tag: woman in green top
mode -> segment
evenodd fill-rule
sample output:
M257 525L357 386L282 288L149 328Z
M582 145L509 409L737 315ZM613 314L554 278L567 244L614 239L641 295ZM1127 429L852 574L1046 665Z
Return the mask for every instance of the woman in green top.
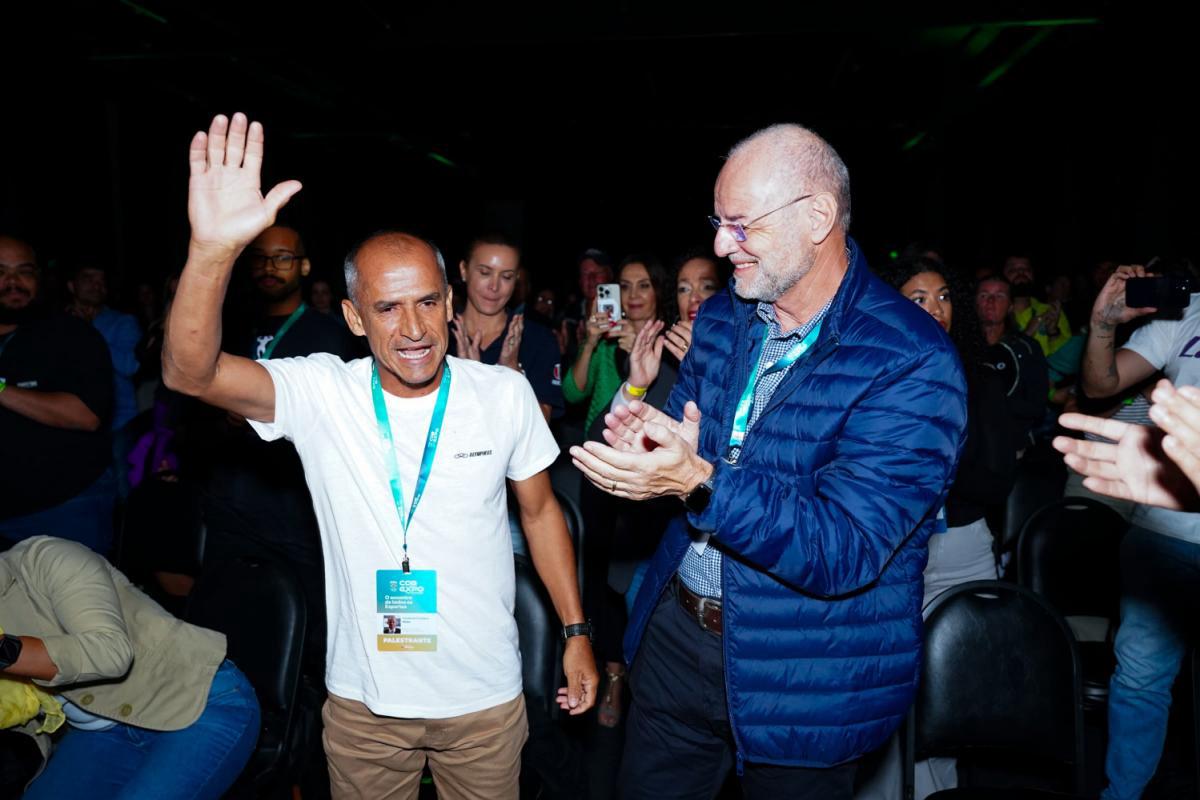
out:
M576 360L562 386L564 398L569 404L589 401L584 430L590 429L594 420L606 411L614 395L621 385L628 370L628 356L636 336L646 324L660 317L660 310L668 296L664 289L667 283L667 276L660 263L653 256L635 255L623 259L618 270L623 318L614 324L606 314L597 312L595 308L587 321L587 333Z

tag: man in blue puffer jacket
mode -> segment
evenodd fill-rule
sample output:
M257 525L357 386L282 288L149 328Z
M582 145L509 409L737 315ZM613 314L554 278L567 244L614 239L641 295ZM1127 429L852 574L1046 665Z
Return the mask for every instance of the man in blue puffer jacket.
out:
M914 696L920 665L922 576L929 537L957 463L965 426L966 386L954 347L931 316L875 279L848 232L849 174L835 151L811 130L783 124L758 132L733 148L715 187L715 250L735 265L735 294L713 297L702 307L679 380L663 413L636 401L608 418L607 442L571 449L576 465L601 489L625 498L679 495L689 511L665 535L640 592L625 642L634 699L629 717L621 786L629 797L711 797L735 763L747 796L850 798L856 761L882 744L899 725Z

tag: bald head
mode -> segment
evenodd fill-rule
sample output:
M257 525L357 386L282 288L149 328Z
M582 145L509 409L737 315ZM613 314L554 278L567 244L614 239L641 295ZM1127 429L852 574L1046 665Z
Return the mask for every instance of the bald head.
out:
M419 265L423 262L432 262L440 273L443 289L448 288L448 283L444 259L440 251L432 242L408 233L397 231L382 231L371 235L356 246L348 253L344 263L344 275L348 295L353 302L358 303L357 292L360 273L359 266L363 256L369 256L373 259L380 257L395 263Z
M761 174L764 180L772 182L779 197L828 192L834 197L838 208L838 225L844 233L849 228L851 215L850 184L848 170L839 155L826 141L809 129L796 124L778 124L763 129L737 143L728 153L728 161Z

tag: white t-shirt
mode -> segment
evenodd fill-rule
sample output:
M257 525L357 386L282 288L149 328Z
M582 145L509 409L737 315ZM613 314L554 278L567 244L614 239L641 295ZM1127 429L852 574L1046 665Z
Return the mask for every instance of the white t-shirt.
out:
M1190 303L1180 320L1156 320L1145 325L1134 332L1123 348L1136 353L1165 374L1176 386L1200 386L1200 294L1192 294ZM1165 535L1193 542L1200 542L1200 513L1179 512L1139 505L1134 508L1131 523Z
M276 396L274 423L250 422L262 439L288 438L302 459L322 537L328 618L327 689L338 696L360 701L378 715L414 718L448 718L493 707L517 697L522 684L514 606L515 580L506 504L505 478L522 481L551 465L559 453L528 381L512 369L448 357L452 379L443 426L426 489L407 533L412 572L436 570L436 612L424 621L435 629L436 650L388 650L383 643L388 621L379 606L384 588L377 589L377 571L399 578L402 530L390 487L387 450L374 415L370 382L372 358L345 362L327 353L259 362L272 374ZM385 394L406 506L411 503L437 392L406 400ZM412 619L400 618L401 628L411 631Z

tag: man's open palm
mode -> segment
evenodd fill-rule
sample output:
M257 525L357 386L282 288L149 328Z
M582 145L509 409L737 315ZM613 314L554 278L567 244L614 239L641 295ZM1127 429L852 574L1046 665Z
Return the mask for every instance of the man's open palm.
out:
M235 113L231 121L222 115L214 117L208 132L197 132L191 142L189 153L190 173L188 211L194 245L219 250L240 250L274 222L278 212L302 186L298 181L292 180L279 183L264 197L261 191L261 170L264 148L264 132L260 122L249 123L244 114Z

